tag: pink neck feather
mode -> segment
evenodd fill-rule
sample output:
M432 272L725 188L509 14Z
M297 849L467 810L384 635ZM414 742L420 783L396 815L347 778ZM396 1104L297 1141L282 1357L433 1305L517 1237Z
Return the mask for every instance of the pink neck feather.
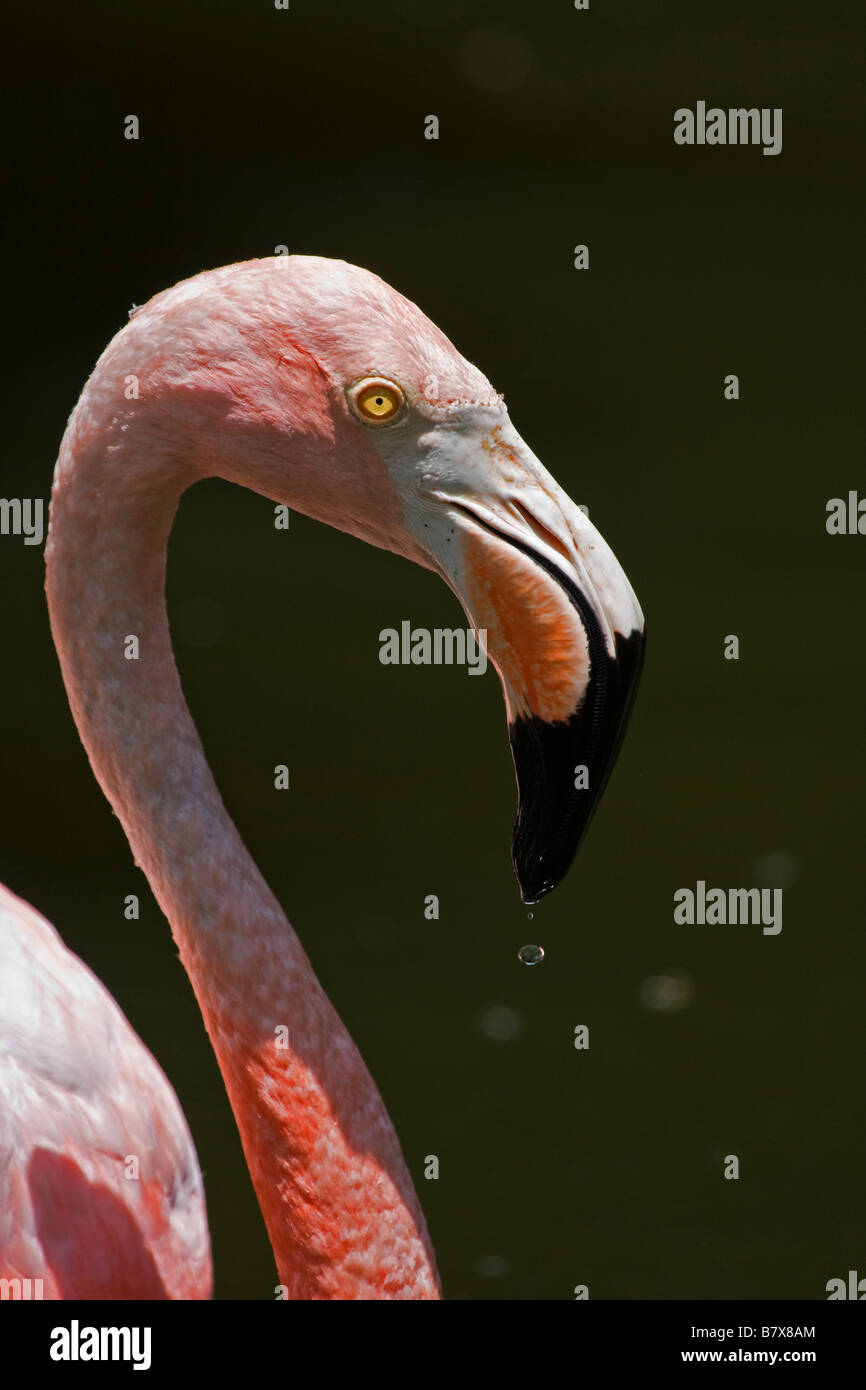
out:
M183 433L183 406L155 426L143 401L125 404L122 384L134 358L118 349L129 329L105 353L64 435L52 498L46 584L52 629L75 722L99 781L121 821L132 849L171 925L222 1072L282 1281L292 1298L438 1298L438 1280L425 1222L391 1122L362 1058L315 977L298 939L244 847L220 799L182 693L170 643L164 596L166 544L180 494L196 478L194 432ZM139 637L139 660L124 659L124 641L130 633ZM289 1048L276 1046L279 1027L288 1028ZM220 454L229 442L223 433L212 445ZM178 459L180 443L191 455Z

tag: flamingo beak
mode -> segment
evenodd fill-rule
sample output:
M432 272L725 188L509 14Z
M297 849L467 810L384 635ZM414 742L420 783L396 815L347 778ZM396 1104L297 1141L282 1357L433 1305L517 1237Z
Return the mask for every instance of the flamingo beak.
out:
M604 790L619 751L635 695L644 655L644 618L625 573L599 532L549 475L509 424L490 429L481 444L488 457L482 470L468 470L478 483L455 485L455 475L434 495L445 506L451 544L440 546L437 567L459 597L502 680L518 790L518 802L511 856L524 903L535 903L554 888L566 874Z

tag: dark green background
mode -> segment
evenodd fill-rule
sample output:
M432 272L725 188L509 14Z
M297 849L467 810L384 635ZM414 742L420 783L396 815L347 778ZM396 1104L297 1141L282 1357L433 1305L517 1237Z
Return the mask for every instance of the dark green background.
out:
M866 484L862 460L859 273L864 226L852 203L863 165L856 87L859 5L600 3L400 4L159 4L13 9L5 135L13 189L5 239L4 496L47 496L63 424L97 356L133 304L203 268L271 253L275 244L367 265L417 303L505 393L516 428L614 546L642 601L651 635L645 676L619 766L572 874L528 923L508 863L514 788L498 682L453 668L384 668L376 659L381 626L459 624L457 603L433 575L295 515L288 536L272 531L270 504L215 480L185 496L171 544L169 602L183 682L224 799L380 1084L418 1184L449 1298L568 1299L579 1282L596 1298L823 1298L826 1280L866 1266L863 1236L863 572L866 537L827 537L826 500ZM218 1297L270 1298L276 1275L222 1085L170 936L87 764L66 705L43 604L41 550L0 537L3 751L0 876L47 915L107 984L178 1089L205 1171ZM756 864L773 852L796 861L780 937L755 927L677 927L672 892L701 878L724 887L756 884ZM784 108L784 149L675 147L673 110L697 103ZM642 981L673 970L693 982L689 1006L661 1014L641 1004ZM486 1038L479 1020L494 1005L516 1011L521 1029L509 1042ZM530 971L515 960L525 940L545 945L546 963ZM292 792L273 792L274 763L291 765ZM126 893L142 893L142 921L123 920ZM576 242L590 245L589 273L571 268ZM722 399L726 373L740 375L740 402ZM740 1155L740 1181L721 1178L726 1153ZM138 144L121 136L128 112L142 119ZM741 637L740 662L721 657L727 633ZM440 921L423 919L425 894L440 895ZM423 1181L423 1157L440 1157L440 1181ZM423 140L423 118L440 116L439 143ZM590 1051L571 1046L577 1023L590 1025Z

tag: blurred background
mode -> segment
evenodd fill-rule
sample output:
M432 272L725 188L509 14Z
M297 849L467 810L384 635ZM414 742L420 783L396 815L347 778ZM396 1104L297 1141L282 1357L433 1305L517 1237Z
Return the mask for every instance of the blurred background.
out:
M437 577L294 514L288 535L273 530L270 503L216 480L185 495L169 550L169 609L184 687L225 802L382 1089L424 1206L450 1299L569 1299L582 1283L594 1298L824 1298L826 1281L866 1265L863 1237L864 537L826 535L826 501L865 484L856 304L864 227L853 193L862 163L854 5L609 2L578 14L571 5L384 0L379 4L99 3L49 13L12 3L4 154L11 193L5 227L4 497L47 497L63 425L95 360L135 303L202 269L290 248L371 268L422 308L506 396L516 428L616 550L648 615L648 664L619 764L571 875L527 920L508 860L515 793L498 679L455 668L384 667L377 660L381 627L463 625L459 606ZM2 767L0 878L40 909L105 982L177 1087L205 1172L218 1298L270 1299L277 1278L224 1090L166 924L91 773L69 713L44 609L42 549L0 536ZM672 112L697 103L783 108L783 150L675 147ZM710 885L784 887L784 929L675 925L672 893L703 878ZM530 970L516 960L523 943L543 944L546 961ZM273 766L290 765L291 792L273 791ZM740 1181L722 1179L724 1155L740 1156ZM141 921L122 916L127 893L141 895ZM723 660L725 635L740 636L740 661ZM440 1180L423 1180L425 1155L440 1156ZM723 399L726 374L740 376L740 401ZM573 269L575 244L589 246L590 270ZM423 139L426 115L439 115L439 142ZM128 113L142 123L137 143L122 138ZM590 1027L590 1050L574 1050L576 1025ZM423 917L429 893L440 896L440 920Z

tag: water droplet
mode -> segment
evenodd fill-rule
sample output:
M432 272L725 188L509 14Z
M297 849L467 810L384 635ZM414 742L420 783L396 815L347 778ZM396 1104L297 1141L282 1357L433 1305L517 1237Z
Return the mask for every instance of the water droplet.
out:
M518 959L524 964L529 966L538 964L542 962L545 954L543 948L537 945L523 945L518 952Z
M534 916L533 911L532 913L531 911L527 913L527 920L532 920Z

